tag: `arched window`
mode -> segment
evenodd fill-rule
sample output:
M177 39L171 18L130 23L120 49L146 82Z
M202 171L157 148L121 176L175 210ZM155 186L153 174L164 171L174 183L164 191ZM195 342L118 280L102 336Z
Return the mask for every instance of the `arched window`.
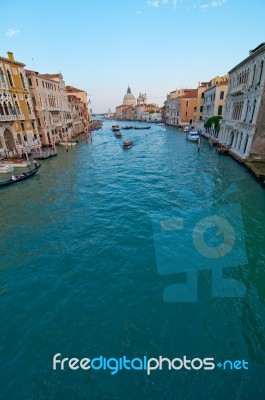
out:
M0 115L4 115L4 109L1 103L0 104Z
M6 103L6 102L3 103L5 114L8 115L9 115L8 107Z
M245 155L247 148L249 136L247 135L244 148L243 152Z
M15 101L15 110L17 115L21 115L20 109L18 105L17 101Z
M22 85L22 86L25 90L25 83L22 73L20 73L20 77Z
M13 86L13 83L10 71L9 70L8 68L7 73L10 86L14 87Z
M258 85L260 85L263 71L264 61L263 59L261 62L260 69L260 73L259 78Z
M253 86L255 77L256 68L256 64L254 64L253 73L252 82L251 86Z
M249 122L250 123L252 123L253 119L256 106L256 104L257 100L255 98L254 102L252 112L251 118Z
M5 84L4 74L2 68L0 68L0 82L2 85L6 85Z
M249 105L250 101L248 99L247 103L245 116L244 121L245 122L246 122L248 113L249 111Z
M29 114L31 114L32 113L31 108L28 101L27 102L27 106Z
M13 113L13 109L11 103L9 102L8 104L10 115L14 114Z

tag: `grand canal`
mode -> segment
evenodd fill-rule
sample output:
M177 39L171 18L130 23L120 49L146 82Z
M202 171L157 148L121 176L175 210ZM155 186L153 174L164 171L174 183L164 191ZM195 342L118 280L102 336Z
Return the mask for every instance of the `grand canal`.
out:
M93 133L93 143L81 143L67 151L59 148L59 156L43 162L39 173L32 179L0 190L0 254L1 259L0 306L1 399L154 399L263 399L265 391L264 373L265 351L265 245L264 236L265 214L265 191L243 167L227 156L219 156L203 142L199 153L195 144L185 140L184 134L173 128L152 125L150 130L124 131L124 138L133 138L134 146L129 150L122 150L120 139L115 138L110 128L113 122L105 122L102 130ZM193 222L194 209L200 210L202 219L213 206L223 209L226 216L232 208L243 227L240 232L240 252L231 260L231 265L222 265L223 277L239 283L239 292L214 293L214 263L197 266L196 285L197 298L179 297L178 288L185 283L187 268L182 252L186 254L189 264L193 263L194 245L189 231ZM249 369L225 370L217 367L211 371L185 369L154 371L148 376L145 371L123 370L112 376L110 371L52 370L52 360L55 353L61 353L63 357L141 357L196 358L213 357L216 362L228 360L247 360ZM167 247L163 235L156 232L156 221L165 217L174 221L178 214L184 222L183 233L178 236L174 230L165 231ZM166 289L175 284L169 298Z

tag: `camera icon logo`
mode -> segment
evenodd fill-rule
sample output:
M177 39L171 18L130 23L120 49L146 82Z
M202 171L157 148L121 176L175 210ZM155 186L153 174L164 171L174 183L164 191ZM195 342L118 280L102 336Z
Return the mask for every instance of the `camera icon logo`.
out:
M163 297L165 302L196 302L198 298L198 271L211 270L212 274L212 297L245 297L245 287L239 280L223 278L223 270L228 268L241 266L247 262L241 207L239 203L231 203L202 208L187 209L183 208L173 214L155 214L151 215L157 266L157 270L160 275L171 275L185 272L187 278L185 284L173 284L164 289Z

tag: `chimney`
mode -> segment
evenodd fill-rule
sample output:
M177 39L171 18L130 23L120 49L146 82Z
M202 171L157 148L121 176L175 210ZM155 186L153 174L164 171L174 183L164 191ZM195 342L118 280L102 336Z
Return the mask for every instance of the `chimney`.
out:
M7 52L8 58L10 61L14 61L14 57L12 52Z

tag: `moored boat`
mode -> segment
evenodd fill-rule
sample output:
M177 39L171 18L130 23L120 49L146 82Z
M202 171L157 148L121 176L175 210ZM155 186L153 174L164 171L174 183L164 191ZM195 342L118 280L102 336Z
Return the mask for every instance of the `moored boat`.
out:
M27 172L21 174L17 176L12 176L9 180L1 182L0 181L0 186L5 186L19 182L27 179L31 177L36 174L39 169L40 169L41 165L42 164L37 164L35 168Z
M115 137L120 138L122 137L122 133L119 131L115 133Z
M133 143L133 141L131 140L125 140L123 143L123 147L124 149L128 149L132 147Z
M14 171L14 167L10 165L1 165L0 168L0 173L7 173L12 172Z
M78 143L74 142L68 141L70 142L59 142L60 145L65 146L74 146Z
M187 140L193 141L196 142L199 140L200 136L198 132L194 130L191 130L187 135Z
M112 125L112 131L115 131L113 132L118 131L119 131L119 125Z

